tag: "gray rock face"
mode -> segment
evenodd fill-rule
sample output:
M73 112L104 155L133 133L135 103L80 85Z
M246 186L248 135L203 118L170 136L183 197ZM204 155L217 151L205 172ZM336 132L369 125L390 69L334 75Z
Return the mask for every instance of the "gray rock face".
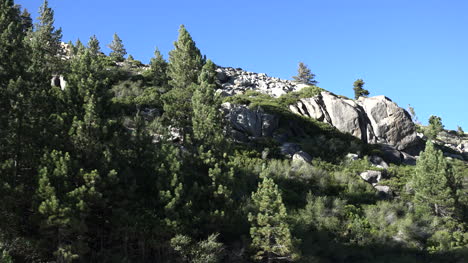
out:
M379 143L386 143L394 146L399 150L403 150L417 140L415 126L411 119L410 115L403 109L386 97L384 96L375 96L377 97L365 98L361 97L359 101L361 104L368 117L375 135Z
M290 105L290 110L300 115L307 116L332 125L342 132L349 133L362 140L368 143L381 143L390 145L401 151L410 146L417 141L415 126L407 112L389 99L384 96L380 96L368 98L361 97L358 101L352 100L337 96L328 92L324 92L312 98L301 99L296 105Z
M219 93L223 96L230 96L238 94L242 94L249 90L254 90L274 97L278 97L289 92L299 90L308 85L301 84L291 81L270 77L263 73L258 73L248 72L241 69L219 67L216 69L218 80L222 88L217 91Z
M237 137L241 136L236 133L240 132L247 135L255 137L259 137L272 136L274 131L278 128L278 118L271 114L265 112L260 108L253 110L245 106L241 105L233 105L229 103L223 103L222 106L226 114L231 126L233 130L232 134L237 134Z

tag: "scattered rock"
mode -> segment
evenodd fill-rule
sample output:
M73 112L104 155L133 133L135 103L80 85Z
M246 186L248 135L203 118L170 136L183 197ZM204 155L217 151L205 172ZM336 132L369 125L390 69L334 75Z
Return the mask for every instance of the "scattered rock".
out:
M242 94L249 90L254 90L274 97L278 97L292 91L297 91L308 85L306 85L297 83L292 81L269 77L263 73L254 73L245 71L239 68L223 67L216 68L218 80L222 88L218 93L229 96L238 94Z

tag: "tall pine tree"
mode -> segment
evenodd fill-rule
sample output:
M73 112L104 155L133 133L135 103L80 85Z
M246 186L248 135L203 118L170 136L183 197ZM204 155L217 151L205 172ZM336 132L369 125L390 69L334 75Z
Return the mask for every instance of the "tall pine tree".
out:
M174 44L174 50L170 51L169 56L168 72L169 82L172 89L162 97L164 104L165 117L171 125L180 129L184 137L190 132L191 128L192 108L191 99L195 86L198 82L198 77L205 62L205 60L202 56L200 51L196 46L190 35L183 25L179 28L179 35L178 39Z

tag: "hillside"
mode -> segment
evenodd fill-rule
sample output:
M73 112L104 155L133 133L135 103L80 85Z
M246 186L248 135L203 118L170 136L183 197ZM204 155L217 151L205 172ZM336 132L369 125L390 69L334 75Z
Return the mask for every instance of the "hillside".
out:
M184 26L179 29L179 36L167 61L157 49L148 66L127 55L121 39L115 33L110 55L104 54L95 35L85 45L81 41L61 43L61 31L55 29L52 11L45 2L41 12L41 23L33 27L28 15L10 1L0 1L0 75L0 262L445 262L465 262L468 257L468 136L461 132L443 130L440 120L434 119L427 128L415 123L407 111L385 96L347 98L314 85L285 80L236 68L218 66L203 55Z

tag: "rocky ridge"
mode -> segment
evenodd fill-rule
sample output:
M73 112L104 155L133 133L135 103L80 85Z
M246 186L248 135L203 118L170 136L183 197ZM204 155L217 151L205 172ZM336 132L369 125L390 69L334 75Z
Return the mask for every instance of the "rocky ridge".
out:
M256 73L245 71L239 68L225 67L219 67L216 69L218 78L221 88L217 92L223 96L230 96L238 94L242 94L249 90L254 90L274 97L278 97L289 92L297 91L308 85L298 83L291 81L273 77L270 77L264 73Z

